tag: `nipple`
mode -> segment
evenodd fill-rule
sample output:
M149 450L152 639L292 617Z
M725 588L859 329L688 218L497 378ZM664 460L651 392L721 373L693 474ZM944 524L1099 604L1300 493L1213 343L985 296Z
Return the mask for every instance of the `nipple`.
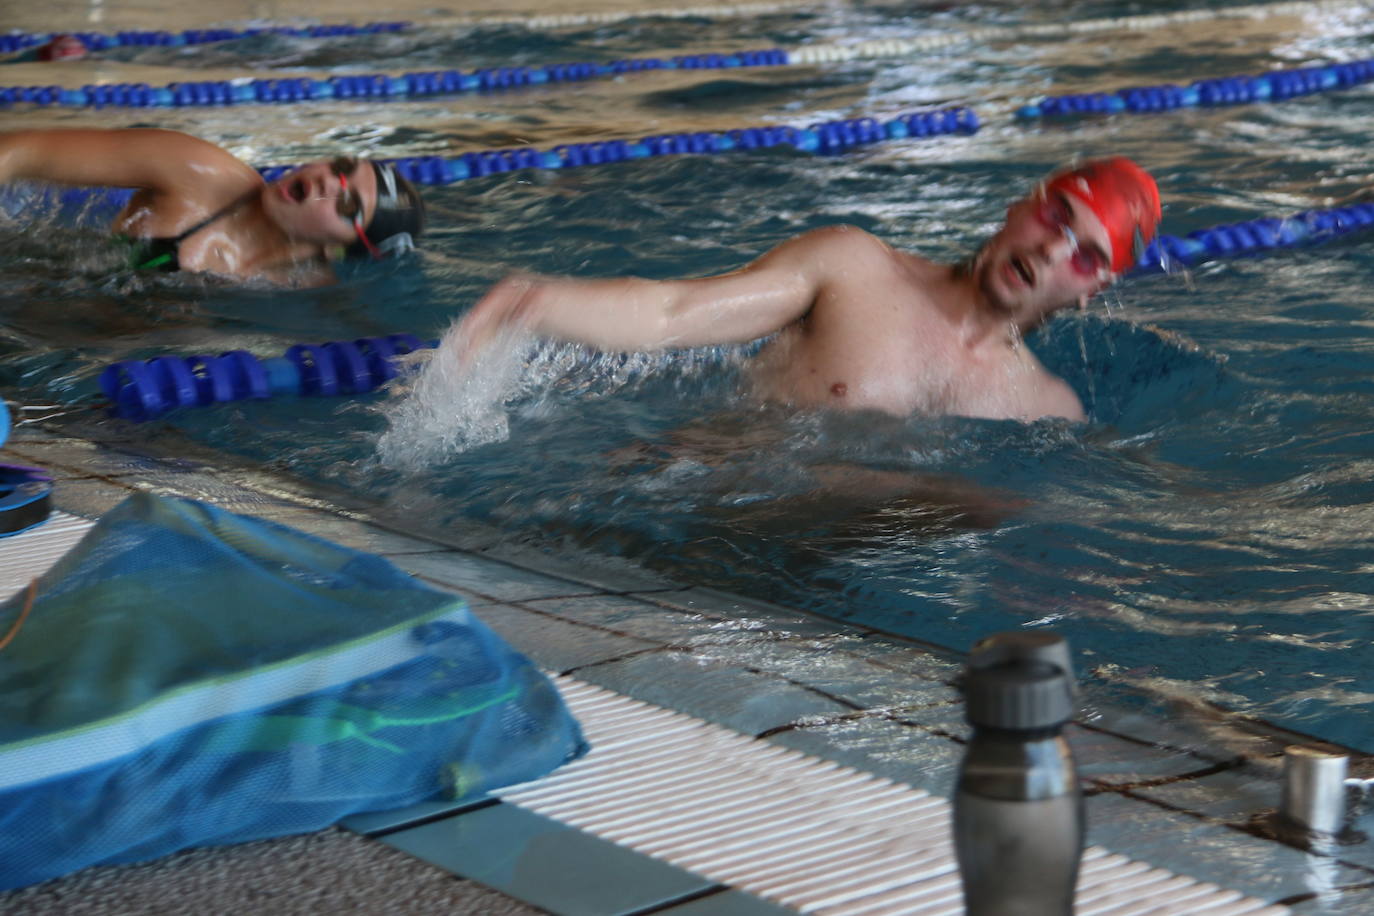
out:
M830 388L830 392L834 397L841 398L845 397L847 394L847 385L841 381L836 381Z

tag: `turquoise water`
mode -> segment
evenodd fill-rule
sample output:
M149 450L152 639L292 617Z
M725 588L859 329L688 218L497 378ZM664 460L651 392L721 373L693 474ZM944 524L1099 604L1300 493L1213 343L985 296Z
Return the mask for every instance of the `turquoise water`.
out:
M1028 343L1081 394L1092 418L1083 426L800 412L755 406L740 397L735 351L624 359L555 346L519 351L479 383L447 389L436 414L401 393L353 402L280 400L187 412L125 433L157 439L172 426L229 453L366 493L457 527L469 518L498 524L514 542L580 546L632 559L686 581L716 585L958 649L995 629L1054 626L1072 638L1086 676L1161 700L1232 711L1374 752L1373 680L1364 664L1374 626L1370 409L1374 404L1374 258L1359 235L1320 247L1123 281L1082 314L1064 314ZM180 113L101 116L189 126L229 144L251 135L259 163L352 149L386 154L584 139L973 104L990 123L975 137L893 143L833 159L775 151L478 179L429 192L434 232L416 261L348 272L337 287L313 291L250 290L196 277L139 277L123 271L91 219L75 230L38 203L1 226L0 381L16 399L89 403L94 372L116 358L243 347L274 356L293 342L405 331L433 337L506 270L665 277L731 270L798 231L844 221L937 259L959 259L995 228L1010 197L1074 154L1136 157L1160 178L1167 233L1338 203L1374 182L1365 144L1374 123L1374 98L1366 88L1271 105L1023 128L994 113L1048 87L1073 92L1367 57L1370 27L1334 16L1282 34L1224 26L1161 39L1134 34L1111 46L1038 41L820 68L685 75L470 99L292 113L264 108L194 120ZM733 22L648 22L543 35L498 28L474 37L357 39L334 44L273 39L204 56L142 51L139 66L239 65L426 69L461 49L464 67L767 45L1056 18L1046 4L928 11L908 22L879 6ZM1071 7L1083 16L1136 11L1122 4Z

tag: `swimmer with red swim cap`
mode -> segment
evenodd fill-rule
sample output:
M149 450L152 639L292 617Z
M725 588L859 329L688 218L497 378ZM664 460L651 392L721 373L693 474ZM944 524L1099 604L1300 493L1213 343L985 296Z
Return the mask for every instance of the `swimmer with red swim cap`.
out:
M599 280L513 275L490 289L451 331L446 347L460 363L473 364L507 327L614 351L668 349L769 339L750 364L750 392L760 399L808 408L875 410L900 415L919 413L1033 420L1045 417L1083 420L1084 411L1073 389L1041 365L1020 338L1058 310L1083 303L1132 265L1154 233L1162 211L1156 183L1141 167L1123 157L1090 161L1056 174L1008 209L1006 223L967 264L946 264L892 248L869 233L849 225L818 229L788 240L737 271L715 277L666 281L624 277Z

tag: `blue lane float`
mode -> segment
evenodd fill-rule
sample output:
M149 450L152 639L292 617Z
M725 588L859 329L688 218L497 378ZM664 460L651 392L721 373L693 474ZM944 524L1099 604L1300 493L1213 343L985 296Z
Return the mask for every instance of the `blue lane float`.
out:
M1268 251L1325 242L1374 226L1374 201L1337 208L1304 211L1284 218L1265 218L1196 230L1183 237L1160 235L1144 250L1134 269L1135 272L1165 271L1174 266L1190 267L1206 261L1262 253Z
M816 123L802 128L790 126L759 126L724 131L650 135L636 140L615 140L561 144L547 150L530 147L467 152L454 157L430 156L379 160L393 165L405 178L420 185L445 185L468 179L525 169L561 169L626 162L671 155L700 155L764 149L782 146L823 155L837 155L855 148L887 141L976 134L982 124L973 109L956 107L932 111L908 113L886 120L864 117ZM104 188L68 188L61 191L58 200L63 213L78 213L89 207L115 208L127 201L128 190ZM273 182L297 169L296 165L257 167L266 182Z
M1275 101L1354 87L1374 80L1374 58L1339 64L1275 71L1258 76L1247 75L1198 80L1186 86L1170 84L1124 88L1111 93L1104 92L1050 96L1018 110L1017 117L1023 120L1102 114L1161 112L1191 107L1213 107Z
M376 74L340 75L322 79L301 78L180 81L157 87L144 83L87 84L76 90L55 85L0 87L0 106L19 104L89 108L128 107L132 108L230 106L243 104L294 103L339 99L404 100L477 92L489 92L554 83L574 82L656 70L692 70L788 65L787 51L776 47L727 54L682 55L669 58L639 58L600 63L578 62L553 65L414 72L398 75Z
M120 47L181 47L222 42L267 35L313 38L347 37L402 32L412 28L411 22L398 21L394 22L373 22L358 26L346 24L331 24L302 27L271 27L240 29L215 28L186 30L178 32L158 30L126 30L113 33L78 31L43 33L28 33L16 32L0 35L0 54L13 53L44 45L61 35L70 35L79 39L90 50L99 51Z
M310 396L359 395L376 389L397 375L397 358L412 351L437 346L438 340L423 341L411 334L394 334L389 336L293 345L280 357L260 358L245 350L233 350L216 355L162 356L146 360L124 360L108 366L99 377L99 384L115 415L138 423L155 418L177 408L203 406L246 400L264 400L283 395Z

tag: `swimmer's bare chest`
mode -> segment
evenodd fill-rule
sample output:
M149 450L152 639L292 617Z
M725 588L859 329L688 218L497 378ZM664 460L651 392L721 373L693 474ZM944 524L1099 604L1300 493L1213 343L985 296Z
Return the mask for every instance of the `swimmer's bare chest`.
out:
M1030 352L1008 340L995 340L970 348L946 316L917 298L901 308L887 308L881 301L815 315L783 331L759 356L752 375L756 393L763 398L812 407L883 411L899 415L918 413L1032 419L1048 414L1073 416L1078 409L1062 383L1043 368Z

